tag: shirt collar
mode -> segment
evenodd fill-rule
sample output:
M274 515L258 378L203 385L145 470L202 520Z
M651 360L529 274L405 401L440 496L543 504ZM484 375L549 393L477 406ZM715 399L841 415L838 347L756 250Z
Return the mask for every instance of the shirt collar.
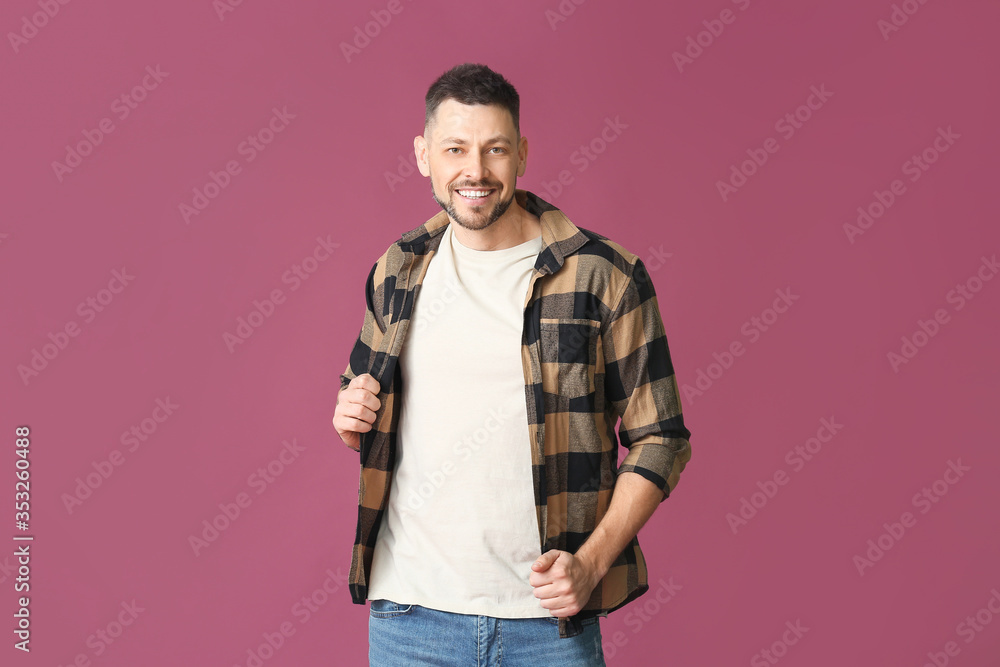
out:
M562 267L566 257L574 253L588 241L588 236L566 217L560 209L531 192L523 189L515 189L515 197L520 205L531 213L539 217L541 225L541 247L535 267L541 274L554 273ZM402 250L422 255L437 248L442 234L451 220L443 209L420 226L402 234L398 242Z

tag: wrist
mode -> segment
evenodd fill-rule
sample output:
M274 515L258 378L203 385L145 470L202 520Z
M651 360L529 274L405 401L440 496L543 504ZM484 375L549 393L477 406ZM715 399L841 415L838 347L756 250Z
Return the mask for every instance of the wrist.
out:
M578 550L577 555L583 562L593 587L597 586L607 573L610 568L610 564L602 555L599 551L594 548L595 544L594 536L593 534L589 540Z

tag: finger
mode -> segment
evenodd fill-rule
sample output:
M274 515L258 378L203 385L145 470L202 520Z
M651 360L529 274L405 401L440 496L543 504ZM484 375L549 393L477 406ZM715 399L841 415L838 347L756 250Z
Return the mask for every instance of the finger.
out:
M554 583L550 583L544 584L535 587L533 593L536 598L541 599L550 599L557 598L559 594Z
M567 605L567 603L557 598L551 598L539 601L540 606L547 609L553 616L573 615L569 613L572 610Z
M559 550L553 549L540 555L532 565L532 569L537 572L547 570L558 558L560 554Z
M347 403L342 409L343 416L351 417L372 425L376 416L376 412L363 404L357 403Z
M351 396L353 403L359 404L365 406L374 412L378 410L381 406L381 402L375 394L366 389L362 389Z
M554 581L554 577L549 572L538 572L537 571L529 573L529 583L535 587L552 583Z
M360 388L370 392L376 396L380 391L380 384L372 375L365 373L355 377L349 385L349 388Z
M350 386L344 391L346 402L364 405L376 412L381 406L381 401L377 396L377 391L378 383L373 380L369 382L359 382L359 386L354 387Z
M360 433L367 432L372 429L372 424L353 417L345 416L347 430Z
M377 411L381 406L381 402L376 395L372 393L367 389L360 387L352 387L350 385L338 394L337 403L338 407L342 410L346 409L350 406L357 405L363 406L373 411Z
M564 617L573 616L569 612L569 607L561 607L554 609L550 608L549 611L552 615L559 618Z

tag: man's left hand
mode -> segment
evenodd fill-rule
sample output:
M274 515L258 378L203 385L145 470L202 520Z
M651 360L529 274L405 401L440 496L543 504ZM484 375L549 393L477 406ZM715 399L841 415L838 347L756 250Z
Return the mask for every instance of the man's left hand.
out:
M532 566L529 582L534 588L534 596L540 599L541 606L549 610L554 617L569 617L579 612L587 602L600 579L595 565L587 558L564 551L553 549L542 554Z

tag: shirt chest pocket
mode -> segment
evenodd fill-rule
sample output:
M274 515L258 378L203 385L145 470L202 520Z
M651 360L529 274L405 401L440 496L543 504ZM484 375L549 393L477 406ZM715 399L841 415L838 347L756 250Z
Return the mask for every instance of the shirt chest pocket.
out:
M542 318L539 323L540 331L540 348L543 382L547 391L568 398L587 396L595 391L595 375L602 365L603 356L600 348L601 322L597 320L560 318L556 319Z

